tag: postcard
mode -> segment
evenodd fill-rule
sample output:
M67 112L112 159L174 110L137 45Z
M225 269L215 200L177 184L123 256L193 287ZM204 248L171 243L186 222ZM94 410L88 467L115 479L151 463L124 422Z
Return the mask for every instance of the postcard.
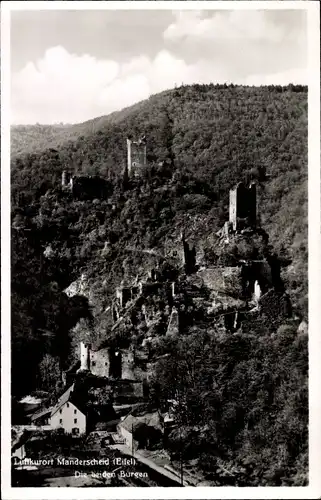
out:
M320 7L316 1L209 1L3 2L1 6L2 44L2 438L2 495L5 500L31 499L272 498L320 498L321 435L320 354L320 112Z

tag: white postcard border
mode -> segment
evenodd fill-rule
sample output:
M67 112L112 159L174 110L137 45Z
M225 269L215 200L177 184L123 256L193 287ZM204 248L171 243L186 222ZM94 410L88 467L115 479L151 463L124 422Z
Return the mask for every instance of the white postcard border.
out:
M2 248L1 257L2 341L1 358L2 388L1 445L2 469L2 495L5 500L35 499L92 499L103 498L122 499L181 498L258 499L317 498L321 498L321 393L320 389L321 371L321 337L319 332L321 301L320 165L320 10L319 3L311 0L303 1L291 1L113 1L106 2L88 1L27 1L5 1L1 3L1 93L2 97L1 130L1 240ZM310 412L309 437L309 487L241 487L154 488L11 488L10 483L11 470L10 418L10 248L10 41L10 10L46 10L86 10L115 9L156 10L163 9L178 10L221 9L228 10L279 9L284 10L293 9L308 10L308 46L309 74L308 97L309 134L308 145L309 175L308 187L309 199L309 382L309 408Z

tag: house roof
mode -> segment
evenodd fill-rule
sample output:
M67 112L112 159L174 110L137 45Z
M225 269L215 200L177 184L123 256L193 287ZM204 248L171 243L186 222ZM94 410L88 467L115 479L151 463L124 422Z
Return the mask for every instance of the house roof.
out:
M157 411L151 412L146 409L137 407L121 421L119 425L120 425L128 431L131 432L136 429L142 424L162 430L160 415Z
M31 434L29 431L22 431L22 432L15 433L17 434L12 433L11 440L11 449L12 453L18 449L27 442Z
M80 366L81 364L79 360L76 360L78 361L74 361L76 362L74 363L67 369L65 371L66 375L68 373L72 373L76 371Z
M50 408L43 408L40 410L39 410L32 415L31 416L31 421L38 420L40 418L50 414L52 410L52 407L48 407Z
M76 384L72 384L63 394L59 399L55 406L52 409L50 415L52 416L68 402L70 402L75 406L76 406L78 410L82 411L77 403L72 398L74 390L74 385Z
M45 408L42 409L36 412L31 418L32 420L36 420L46 415L48 415L53 416L65 403L70 402L76 406L80 410L79 406L73 401L71 401L72 396L74 389L74 384L72 384L60 397L55 405L51 407Z
M164 422L171 422L175 421L175 419L173 415L172 415L168 412L164 414L163 417Z

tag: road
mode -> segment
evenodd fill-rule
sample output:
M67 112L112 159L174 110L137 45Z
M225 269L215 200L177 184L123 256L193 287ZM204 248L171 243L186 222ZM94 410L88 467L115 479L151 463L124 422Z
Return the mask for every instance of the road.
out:
M154 470L157 474L161 474L164 478L168 478L166 479L175 483L175 486L182 486L179 478L174 474L160 466L148 458L143 456L138 452L134 450L134 455L130 448L124 444L116 444L109 447L119 450L122 454L136 458L137 461L146 466L150 469ZM189 486L190 484L183 481L183 486Z

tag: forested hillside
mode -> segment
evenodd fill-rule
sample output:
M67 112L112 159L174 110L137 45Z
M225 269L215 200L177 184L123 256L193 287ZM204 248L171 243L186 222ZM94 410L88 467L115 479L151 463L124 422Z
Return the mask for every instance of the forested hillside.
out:
M236 182L254 180L258 183L260 220L276 252L292 262L282 274L296 317L307 318L307 88L299 86L277 87L245 87L222 85L194 85L180 87L154 96L118 113L61 129L27 128L19 140L19 129L14 129L11 167L12 215L12 389L15 396L27 393L45 378L43 371L52 370L53 378L59 366L67 367L70 351L69 331L81 317L91 318L93 313L84 297L68 298L62 291L84 271L93 281L94 291L107 305L122 277L124 261L135 263L135 256L127 249L163 251L165 245L175 245L181 231L185 231L187 239L210 249L216 234L226 220L229 190ZM306 426L307 369L306 338L297 339L295 328L288 325L279 331L279 337L264 339L255 327L249 336L236 340L222 339L220 348L209 343L201 377L194 381L193 391L188 394L191 406L201 404L196 413L208 416L208 425L204 421L196 423L203 433L193 445L197 450L205 442L222 443L221 455L238 467L244 462L249 449L252 462L264 460L262 476L253 480L282 484L282 476L286 484L302 484L307 457ZM107 199L76 199L61 190L61 176L63 169L79 175L98 175L109 181L113 194ZM123 172L126 161L126 136L138 137L144 134L147 139L148 169L132 182L124 180ZM275 439L264 457L260 455L261 445L270 441L274 431L297 443L295 449L288 449L284 441ZM171 350L177 357L178 380L185 369L180 357L187 340L181 339ZM158 392L164 400L170 395L166 393L168 367L160 367ZM269 465L277 449L280 459L275 471ZM189 442L194 443L189 433L196 422L190 417L190 424L185 429ZM204 381L214 379L219 372L214 393ZM201 348L191 336L191 356ZM51 367L40 364L46 354L52 357ZM202 391L202 402L195 403L195 395ZM263 430L270 426L273 431L262 437ZM195 450L187 449L185 454L193 456ZM245 392L251 387L251 399ZM293 369L293 378L287 376Z
M197 86L177 88L157 95L121 112L67 128L67 132L53 137L48 148L39 153L32 152L18 157L13 146L12 179L13 217L20 212L25 215L26 210L38 210L41 196L60 185L62 169L69 168L71 172L89 175L97 174L110 179L118 185L126 158L126 136L146 133L148 137L148 158L152 180L148 187L166 186L173 175L176 187L174 191L154 194L152 201L147 193L146 198L152 213L141 203L142 218L129 225L135 237L142 235L142 245L147 244L146 237L151 234L152 240L148 245L155 246L170 226L173 214L193 234L194 229L187 220L191 215L194 224L201 224L199 235L203 236L203 231L212 232L219 227L228 202L228 191L233 183L252 177L259 177L262 170L268 174L267 181L261 183L259 212L264 226L278 250L284 246L293 258L293 264L288 271L288 279L294 281L293 292L299 288L296 299L303 303L307 292L305 275L307 259L307 91L304 87L273 87ZM38 138L36 133L25 147L36 150ZM89 203L90 212L86 206L86 219L101 207ZM71 213L76 204L68 200L68 212ZM161 168L158 163L165 159L165 165ZM134 198L127 192L130 201L134 204ZM45 137L41 131L39 142ZM19 208L18 195L22 201ZM131 216L136 217L133 209ZM62 216L59 222L65 222ZM116 217L117 225L121 221Z
M52 140L57 141L57 137L62 136L65 140L68 129L73 128L69 125L43 125L38 124L34 125L20 125L12 126L10 131L11 137L11 154L14 155L24 154L28 151L32 152L36 150L40 151L46 148Z

